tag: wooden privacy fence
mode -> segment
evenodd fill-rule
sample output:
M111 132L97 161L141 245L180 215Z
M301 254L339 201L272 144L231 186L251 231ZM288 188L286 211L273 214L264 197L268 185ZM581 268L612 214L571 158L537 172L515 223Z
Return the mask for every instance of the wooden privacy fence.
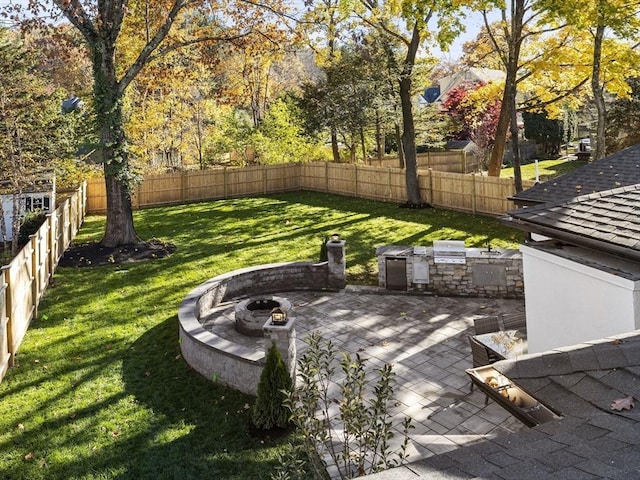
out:
M405 171L398 168L384 168L355 164L340 164L324 162L244 167L232 167L201 171L190 171L145 177L132 196L133 208L142 208L300 190L309 190L390 202L403 203L407 201ZM473 213L500 215L516 206L506 199L514 193L513 179L489 177L478 174L465 174L442 172L430 169L418 171L419 181L422 199L435 206ZM90 179L87 184L87 213L104 213L106 209L106 194L103 178Z
M74 238L82 223L86 212L86 182L68 198L53 212L47 216L45 221L35 234L31 236L29 241L9 264L2 267L0 271L0 382L13 361L32 319L36 316L40 301L62 255Z
M432 169L438 171L454 173L467 173L476 172L479 168L479 156L468 153L463 150L451 150L440 152L428 152L417 154L417 164L419 169ZM379 160L374 158L367 161L370 166L383 167L399 168L399 157L390 157Z

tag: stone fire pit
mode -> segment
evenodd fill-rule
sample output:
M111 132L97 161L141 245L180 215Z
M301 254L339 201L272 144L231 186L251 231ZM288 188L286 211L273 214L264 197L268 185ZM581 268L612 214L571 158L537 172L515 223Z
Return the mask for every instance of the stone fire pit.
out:
M273 309L277 307L286 311L290 311L291 305L289 301L284 298L273 296L262 296L258 297L249 298L238 303L235 307L235 327L238 332L251 337L263 337L264 334L263 327L265 323L269 318Z

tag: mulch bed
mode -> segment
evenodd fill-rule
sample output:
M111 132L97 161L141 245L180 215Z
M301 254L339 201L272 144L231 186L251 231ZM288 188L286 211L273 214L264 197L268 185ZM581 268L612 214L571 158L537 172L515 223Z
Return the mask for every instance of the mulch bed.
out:
M150 241L114 247L104 247L98 242L93 242L76 244L72 244L67 250L58 264L63 267L92 267L106 265L117 265L148 260L154 260L166 257L172 254L176 249L175 245L155 240Z

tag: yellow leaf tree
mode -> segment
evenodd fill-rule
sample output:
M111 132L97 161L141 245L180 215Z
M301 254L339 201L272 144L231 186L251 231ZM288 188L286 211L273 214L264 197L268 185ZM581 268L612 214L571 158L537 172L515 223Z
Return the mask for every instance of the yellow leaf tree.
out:
M35 17L44 20L47 16L55 21L65 19L79 31L89 51L92 65L96 128L99 135L101 160L103 164L107 197L107 215L106 228L101 243L107 247L141 242L134 228L130 192L137 179L131 165L125 128L125 113L123 101L127 90L139 74L157 59L174 51L198 44L220 45L226 42L242 43L258 36L263 44L278 43L287 30L279 13L285 9L281 0L266 0L258 4L239 0L209 2L185 0L54 0L51 9L48 2L35 0L30 2L31 16L24 21L33 24ZM126 55L121 55L119 40L129 21L136 22L141 26L137 42ZM178 23L184 27L178 30L174 28Z

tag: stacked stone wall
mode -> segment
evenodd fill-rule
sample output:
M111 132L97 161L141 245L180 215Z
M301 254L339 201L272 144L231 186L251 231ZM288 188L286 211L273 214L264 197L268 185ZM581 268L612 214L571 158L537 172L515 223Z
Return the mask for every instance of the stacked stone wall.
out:
M387 288L386 258L406 258L407 292L426 293L448 296L465 296L498 298L524 298L524 288L522 256L518 250L483 250L475 248L466 249L464 257L458 258L441 259L435 256L432 248L426 249L426 254L415 255L413 247L396 246L378 247L377 251L379 276L379 287ZM414 279L414 262L428 262L429 280L416 283Z

